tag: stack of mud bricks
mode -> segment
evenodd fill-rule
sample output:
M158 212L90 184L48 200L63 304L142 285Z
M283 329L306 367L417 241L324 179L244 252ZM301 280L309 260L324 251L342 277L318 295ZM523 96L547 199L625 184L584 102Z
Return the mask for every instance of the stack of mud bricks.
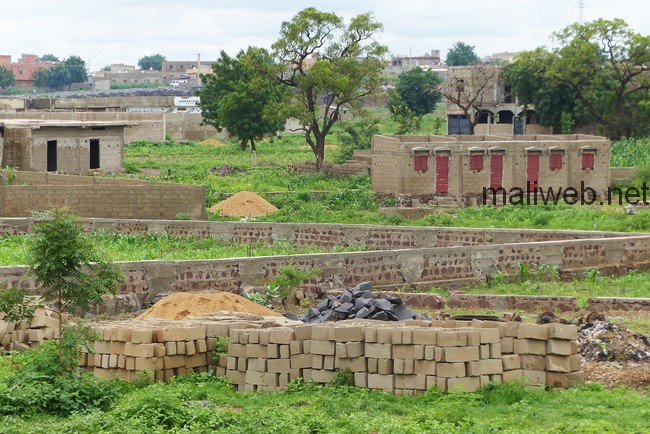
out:
M475 391L491 382L522 381L533 388L547 384L553 387L566 387L581 382L580 361L577 351L575 327L557 324L542 325L473 321L408 321L404 323L389 323L374 321L348 321L319 325L302 325L292 328L276 328L257 330L231 330L225 373L240 391L274 391L286 387L291 380L301 379L326 384L335 378L337 369L348 369L353 372L355 386L408 395L421 393L433 388L446 391Z
M5 320L4 313L0 313L0 351L22 351L28 348L34 348L38 346L44 341L58 338L59 332L59 324L58 313L46 308L36 308L31 318L15 322Z
M577 326L554 323L541 325L516 322L498 323L501 336L501 346L503 366L503 381L522 381L531 388L546 386L553 388L565 388L578 384L584 383L584 373L581 367L581 360L578 353L577 332Z
M218 339L228 337L231 328L259 327L259 325L242 322L216 322L196 320L172 321L142 320L96 326L94 330L100 338L94 342L93 351L84 353L80 360L80 366L89 369L97 376L107 378L115 377L129 381L142 378L147 378L158 381L193 372L204 372L216 368L219 363L219 357L215 355Z

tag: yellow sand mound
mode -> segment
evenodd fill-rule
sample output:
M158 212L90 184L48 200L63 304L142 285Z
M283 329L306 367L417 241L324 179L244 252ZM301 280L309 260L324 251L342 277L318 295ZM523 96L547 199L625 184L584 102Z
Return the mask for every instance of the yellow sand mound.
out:
M224 292L218 293L191 293L181 292L174 293L160 300L136 319L154 318L172 320L181 320L189 317L205 315L220 311L246 313L262 316L282 316L278 313L258 304L236 294Z
M212 138L208 138L206 139L201 141L200 144L208 146L213 146L217 147L225 145L220 141L216 139Z
M277 211L278 209L260 196L252 192L242 191L219 203L212 206L209 210L214 213L219 212L224 216L249 217L253 217L265 215Z

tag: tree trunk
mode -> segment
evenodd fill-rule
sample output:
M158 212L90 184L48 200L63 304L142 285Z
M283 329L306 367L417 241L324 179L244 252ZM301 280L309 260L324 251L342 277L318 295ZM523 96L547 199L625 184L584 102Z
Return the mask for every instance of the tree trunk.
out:
M58 316L59 322L58 329L59 333L58 344L58 356L59 370L62 375L63 373L63 351L62 347L63 343L62 344L63 335L62 337L63 329L62 300L63 298L62 293L62 289L59 287L57 291L58 305Z
M247 146L247 139L242 139L241 142L240 147L242 151L245 151Z
M315 145L314 152L316 159L316 166L319 173L321 171L324 160L325 140L325 136L320 136L316 136L316 141Z

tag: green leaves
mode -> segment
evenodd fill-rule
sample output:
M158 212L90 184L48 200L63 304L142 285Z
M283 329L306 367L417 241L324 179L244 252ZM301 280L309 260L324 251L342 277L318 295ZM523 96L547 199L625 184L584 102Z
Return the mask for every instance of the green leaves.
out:
M446 60L447 65L452 66L465 66L475 64L480 62L480 59L476 53L475 54L474 46L471 46L461 41L458 41L449 49Z

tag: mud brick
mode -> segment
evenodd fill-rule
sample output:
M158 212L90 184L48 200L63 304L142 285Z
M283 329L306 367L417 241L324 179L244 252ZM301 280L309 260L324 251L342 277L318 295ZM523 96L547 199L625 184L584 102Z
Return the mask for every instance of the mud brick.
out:
M413 345L413 347L414 359L419 360L424 360L424 345Z
M551 355L546 355L546 371L559 372L567 373L571 371L571 366L569 356Z
M154 357L162 357L166 355L166 350L164 344L160 343L154 343Z
M160 342L181 341L185 341L185 329L180 327L169 327L155 330L156 342ZM132 330L131 333L132 336Z
M125 364L125 369L128 370L132 371L135 370L135 357L126 357Z
M513 354L514 352L514 343L515 339L510 337L503 337L501 341L501 350L502 354Z
M190 340L185 342L185 354L189 356L196 354L196 350L195 341Z
M263 345L259 344L249 344L245 346L246 357L262 357L266 358L268 355L268 346Z
M437 346L442 347L463 347L467 346L467 334L462 332L454 331L439 331L437 334Z
M141 343L144 344L149 344L153 342L153 331L144 329L133 329L131 335L131 342L135 344Z
M323 369L328 370L334 370L335 364L335 356L324 356L323 359Z
M300 325L293 328L295 340L302 341L310 339L312 339L312 325Z
M289 359L290 357L290 347L291 346L287 345L282 344L284 345L279 345L279 357L283 359Z
M485 387L486 386L490 383L490 379L489 375L482 375L478 378L480 378L480 383L481 387Z
M322 355L312 355L312 369L323 369L324 363L324 356Z
M28 332L28 337L29 341L34 342L39 342L43 341L44 337L44 333L43 329L29 329Z
M93 355L93 366L96 367L101 367L102 355L102 354L97 353Z
M117 367L120 369L126 369L126 360L127 356L121 354L119 355L118 356Z
M296 354L291 357L290 362L291 368L293 369L312 368L312 361L314 356L310 354ZM317 357L322 357L321 355Z
M263 374L262 380L262 384L266 386L274 387L279 387L279 373L277 373L267 372Z
M334 330L335 342L344 342L363 341L365 338L365 330L363 326L345 326L341 327L335 327Z
M584 371L576 371L578 372L573 372L566 374L569 382L569 387L571 387L584 384L585 382L585 376Z
M394 384L396 389L402 389L413 390L418 389L418 375L409 374L396 374L394 380Z
M380 359L388 359L392 358L392 345L384 343L366 343L365 346L364 353L366 357Z
M279 328L275 329L271 329L269 337L269 344L284 344L289 345L294 338L294 334L293 329L287 328Z
M302 377L305 382L307 382L311 380L313 369L303 369L302 372Z
M248 368L248 360L250 359L243 357L241 357L237 359L237 370L241 372L246 372Z
M256 358L249 362L249 364L248 368L250 369L256 370L262 372L264 372L268 371L268 359L262 358ZM252 368L251 368L251 364L252 364Z
M502 355L502 347L500 341L499 343L495 343L489 344L490 352L490 358L496 359L500 359Z
M524 380L524 371L520 369L516 369L514 370L504 371L502 375L503 382L523 382Z
M391 338L392 344L396 345L400 345L403 344L403 338L402 340L403 332L401 329L394 329L392 332L392 336Z
M324 341L329 340L329 336L330 328L332 328L328 325L315 325L317 326L313 326L311 333L311 339L314 340L322 340Z
M402 344L408 345L412 345L413 343L413 332L414 330L410 328L406 328L402 330Z
M479 346L481 343L481 333L480 335L481 330L473 330L471 331L462 331L466 334L467 338L467 345L470 346Z
M207 344L205 339L199 339L201 340L196 340L195 343L196 352L199 353L205 353L207 350Z
M569 356L569 363L570 371L572 372L581 370L582 364L580 355L576 354Z
M392 354L394 358L399 359L414 359L414 346L409 344L410 345L395 345L394 343L392 350Z
M311 373L311 379L319 383L325 384L333 380L335 376L335 372L330 370L312 370Z
M267 345L269 344L270 332L271 331L265 330L261 330L259 334L259 344L262 345Z
M183 367L185 366L185 355L175 355L173 356L167 356L163 357L163 369L171 369ZM128 358L127 360L127 369L129 369ZM236 365L236 358L232 358Z
M363 357L358 357L354 358L335 358L335 369L338 368L343 369L347 368L351 371L356 373L357 372L367 372L367 359Z
M125 345L124 354L129 356L138 357L154 357L155 345L153 344L136 344L128 342Z
M109 357L109 368L117 368L118 366L118 355L116 354L110 354Z
M118 327L117 330L117 338L116 340L123 342L127 342L131 341L132 329L127 327Z
M503 371L503 362L499 359L488 359L486 360L474 361L466 363L466 371L468 376L481 376L495 374L501 374Z
M335 346L335 355L338 357L342 358L346 358L348 357L346 344L341 342L337 342Z
M307 340L303 341L303 349L304 353L309 354L311 354L311 346L312 340Z
M58 328L59 322L57 318L47 316L43 315L37 315L35 314L31 321L30 327L34 329L47 327L50 328Z
M230 330L230 325L225 323L209 323L206 327L206 333L207 337L213 338L218 337L228 337Z
M560 339L549 339L546 344L546 354L555 355L560 355L569 356L574 353L572 353L571 341Z
M479 331L480 335L480 344L491 344L500 342L501 339L499 330L495 328L484 328Z
M546 372L546 377L545 384L552 388L569 388L569 382L567 376L568 374L564 373L554 372Z
M445 378L464 377L466 374L466 370L465 363L441 363L436 363L436 376Z
M430 390L432 389L437 388L437 382L438 378L435 376L432 375L428 375L424 378L426 378L426 390ZM445 383L446 385L446 380Z
M501 384L503 381L502 376L503 378L502 374L492 374L494 375L489 375L490 381L491 382L499 384Z
M239 356L243 356L244 354L243 350L238 350L238 348L242 348L243 349L244 347L238 344L233 344L229 344L229 351L228 349L229 354L231 353L230 346L232 345L233 347L232 355L239 357ZM184 355L186 352L186 345L185 341L178 341L177 344L177 354L180 355ZM235 345L237 346L235 349Z
M424 375L436 375L436 361L420 360L414 360L414 373Z
M109 346L109 352L112 354L124 354L125 350L125 343L120 341L110 341Z
M291 374L281 373L282 374L277 374L278 382L278 387L283 389L288 387L289 383L291 380Z
M239 334L238 343L245 345L249 343L249 337L250 335L248 330L241 330Z
M515 340L514 345L514 352L517 354L525 354L546 355L546 341L534 339L525 338Z
M106 354L110 353L110 343L111 342L98 340L93 342L93 349L95 353Z
M382 344L389 344L393 343L392 339L393 335L393 330L395 329L384 327L380 327L378 328L377 329L377 343Z
M517 339L526 339L547 340L549 337L549 328L545 325L521 323L518 330Z
M489 359L490 357L490 351L489 344L484 344L479 346L479 358L482 359Z
M236 371L228 371L227 375L230 380L232 384L240 385L241 384L245 384L245 379L246 375L245 372L241 372L234 370Z
M545 357L537 355L524 354L519 356L521 363L521 369L525 370L542 371L546 370L546 364Z
M227 358L227 366L226 366L228 370L236 370L237 368L237 357L229 356Z
M266 346L267 354L267 358L272 359L278 359L280 355L279 349L279 345L277 344L271 344L270 342L270 344Z
M447 390L451 392L473 392L478 390L481 386L479 377L459 377L455 378L447 378Z
M510 322L504 323L503 329L503 333L502 337L508 337L517 338L518 336L518 332L519 326L523 323L517 322L512 321Z
M393 369L395 374L414 374L414 362L411 358L406 360L404 359L397 358L393 360L393 364L394 368Z
M368 374L367 378L368 388L372 389L381 390L389 392L393 392L395 388L395 380L394 375Z
M326 341L318 340L320 341L311 340L311 354L330 355L335 355L335 343L331 341Z
M365 328L365 332L364 341L367 343L376 343L377 341L377 328L373 327L367 327Z
M526 385L531 386L540 386L545 384L546 378L546 374L544 371L528 370L523 370L523 375L526 381Z
M251 344L258 344L259 342L259 330L253 330L253 329L248 331L248 343Z
M163 358L151 357L147 358L141 357L135 357L135 370L137 371L162 370L164 366L164 362Z
M248 370L245 374L245 382L246 384L255 385L259 385L263 384L264 373L258 371L252 370Z
M549 338L554 339L573 340L577 340L578 336L577 331L577 327L574 325L563 324L557 323L552 323L547 325Z
M293 355L302 354L304 353L303 348L303 341L299 340L295 340L290 343L290 354Z
M505 355L500 359L502 360L503 370L506 371L516 370L521 369L521 360L519 355Z
M368 388L368 373L362 372L358 372L354 373L354 383L355 387L364 388Z
M442 361L447 362L463 362L479 360L479 346L469 346L467 347L450 347L444 348L443 359Z
M362 342L349 342L345 344L346 348L347 356L352 358L356 357L360 357L364 356L365 344Z
M207 336L207 328L204 326L198 326L194 327L185 327L185 341L196 340L205 339Z
M431 345L428 345L424 346L424 359L427 360L431 361L435 360L435 347Z
M177 353L177 343L172 341L170 342L166 342L164 343L167 356L168 355L176 355Z
M291 369L289 375L289 379L291 380L295 380L300 379L298 378L304 379L303 374L303 369Z
M394 371L393 360L385 359L378 359L377 368L378 373L384 375L393 374Z
M368 372L369 373L374 373L374 374L378 373L378 359L374 358L367 358Z

